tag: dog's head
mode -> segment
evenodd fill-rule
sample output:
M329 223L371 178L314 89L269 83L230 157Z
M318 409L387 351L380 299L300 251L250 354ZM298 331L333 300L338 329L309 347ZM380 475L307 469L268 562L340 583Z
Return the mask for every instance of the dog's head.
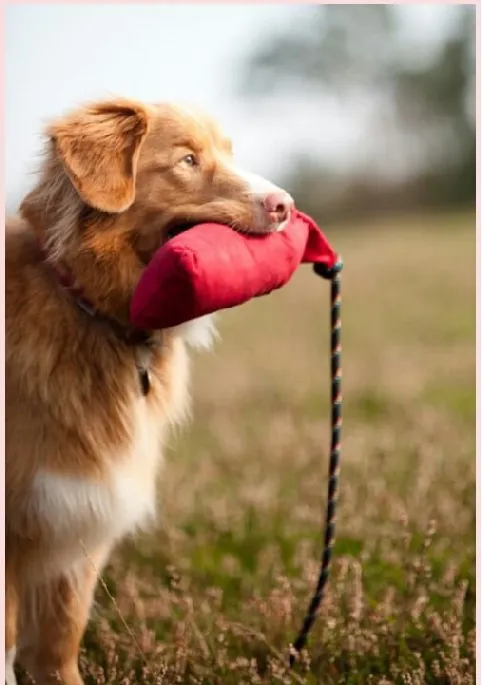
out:
M124 263L123 276L126 283L137 278L142 267L162 243L172 235L204 220L226 224L237 230L261 233L281 230L289 218L293 202L287 193L261 177L238 169L233 160L231 142L222 133L214 121L203 113L185 107L166 104L147 106L136 102L117 100L84 107L53 123L48 130L49 142L48 157L41 182L22 205L22 212L41 233L56 259L61 259L74 269L79 279L84 281L87 255L92 254L91 267L96 262L103 265L105 271L116 259ZM137 272L133 278L127 278L128 267ZM125 266L128 251L130 267Z

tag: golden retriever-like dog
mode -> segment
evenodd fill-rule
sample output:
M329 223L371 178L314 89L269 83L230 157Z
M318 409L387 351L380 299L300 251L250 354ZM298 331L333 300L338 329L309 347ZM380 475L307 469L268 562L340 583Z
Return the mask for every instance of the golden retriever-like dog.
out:
M183 419L188 407L188 361L185 343L208 344L211 330L209 317L165 331L133 331L129 325L129 303L139 276L156 249L172 235L202 221L219 221L237 230L263 233L283 229L294 203L289 195L263 178L239 170L233 162L231 144L211 119L189 108L167 104L149 105L119 99L85 106L52 123L47 131L46 154L38 183L21 204L19 217L7 221L6 243L6 684L15 684L15 660L28 669L39 685L55 681L58 675L66 685L81 685L78 655L98 575L116 542L155 516L156 480L162 461L162 449L168 426Z

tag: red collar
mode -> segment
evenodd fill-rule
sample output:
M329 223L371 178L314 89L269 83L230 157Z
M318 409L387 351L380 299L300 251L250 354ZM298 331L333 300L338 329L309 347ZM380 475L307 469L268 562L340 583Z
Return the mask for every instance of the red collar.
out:
M43 245L39 242L39 247L44 261L52 271L60 285L71 294L77 306L84 312L91 317L109 326L123 343L129 346L149 346L151 339L151 333L148 331L129 326L125 326L115 319L99 311L90 300L83 295L82 288L76 283L75 278L72 273L65 269L61 268L58 263L53 263L49 258L48 253Z

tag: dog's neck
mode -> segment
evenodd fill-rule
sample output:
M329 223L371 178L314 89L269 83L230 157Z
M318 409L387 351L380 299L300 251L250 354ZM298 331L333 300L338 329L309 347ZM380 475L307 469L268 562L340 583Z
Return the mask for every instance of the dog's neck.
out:
M43 260L51 269L60 285L69 293L73 300L85 313L109 326L124 343L132 345L146 345L151 334L133 328L130 324L129 310L131 297L143 267L128 240L128 232L120 220L89 209L82 203L64 175L58 176L56 184L50 181L55 176L50 168L36 188L25 198L20 207L20 213L32 228L35 233Z
M129 313L131 297L144 267L131 242L131 229L128 216L104 214L88 207L82 202L57 160L49 159L45 164L44 173L38 184L21 204L20 213L33 229L48 261L57 271L68 275L82 295L97 311L116 320L124 326L129 326Z
M61 287L68 292L76 306L83 311L85 315L92 318L95 324L103 327L115 336L120 343L135 350L136 365L141 393L145 396L149 393L150 387L149 369L152 350L160 343L159 336L152 332L138 329L129 325L124 325L116 319L101 312L84 296L81 288L77 285L76 280L72 273L51 259L42 241L39 240L39 249L44 262L52 272Z
M150 346L152 343L153 334L149 331L138 329L130 325L124 325L114 317L108 315L101 311L86 297L82 288L77 282L73 274L68 270L50 258L48 252L43 244L39 241L39 249L44 261L49 267L64 290L68 292L79 308L89 316L107 326L108 326L123 343L129 346Z

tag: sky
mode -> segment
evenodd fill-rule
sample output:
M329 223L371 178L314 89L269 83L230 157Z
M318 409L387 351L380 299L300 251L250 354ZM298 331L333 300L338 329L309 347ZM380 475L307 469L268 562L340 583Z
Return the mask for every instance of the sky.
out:
M133 4L9 5L5 11L5 156L7 209L12 210L21 196L32 184L42 144L41 131L49 120L84 101L116 95L148 101L175 100L199 104L216 116L233 139L238 164L275 179L294 151L316 147L322 155L349 163L354 149L362 150L362 134L359 118L328 101L322 111L307 101L272 101L268 107L257 106L243 98L237 89L240 71L249 54L268 37L289 27L295 14L308 11L308 7L274 4L236 5ZM450 22L450 11L440 6L423 6L400 7L407 42L415 39L413 56L422 55Z

